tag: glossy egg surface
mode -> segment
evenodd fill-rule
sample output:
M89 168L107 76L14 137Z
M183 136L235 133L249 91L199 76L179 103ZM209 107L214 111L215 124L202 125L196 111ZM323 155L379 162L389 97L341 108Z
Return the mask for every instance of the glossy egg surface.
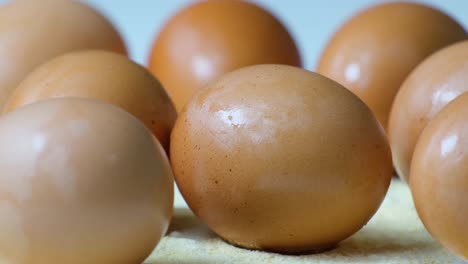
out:
M391 156L388 143L378 122L365 104L357 97L337 83L320 75L296 67L281 65L258 65L240 69L226 75L197 93L180 114L171 137L171 159L176 181L182 194L190 207L200 219L225 240L243 247L280 252L293 253L328 249L357 231L369 220L379 207L388 189L392 172Z

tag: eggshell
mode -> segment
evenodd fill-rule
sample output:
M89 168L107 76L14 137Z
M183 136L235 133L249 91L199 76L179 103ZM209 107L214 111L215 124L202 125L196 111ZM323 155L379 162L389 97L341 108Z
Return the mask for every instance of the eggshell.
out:
M78 97L99 99L116 105L123 108L138 118L148 127L167 150L169 143L169 137L177 115L175 108L164 89L149 71L122 55L106 51L95 50L93 51L78 51L58 57L40 66L27 76L13 93L5 105L4 112L9 112L23 105L55 97Z
M172 174L165 153L152 137L150 132L134 117L122 110L109 104L85 99L67 98L50 100L29 105L3 116L0 120L0 226L0 262L20 264L47 264L56 263L79 264L102 263L141 263L150 253L165 232L172 212L173 194Z
M468 89L468 41L464 41L445 48L435 53L420 64L409 76L403 84L395 99L390 117L388 134L392 149L393 161L399 175L407 181L409 176L410 166L414 148L421 133L428 122L448 103Z
M299 52L291 36L286 29L276 17L267 11L251 3L235 0L210 0L206 1L199 1L181 10L168 20L155 40L149 60L149 67L165 87L175 104L179 112L196 90L224 74L241 67L257 64L274 63L301 66L301 61Z
M389 113L395 96L404 80L413 69L429 55L443 47L467 38L466 32L460 24L442 12L427 6L415 3L396 2L377 5L361 12L353 17L338 30L327 45L318 64L318 72L339 82L361 98L373 111L384 128L387 129Z
M419 215L424 224L433 237L449 250L468 261L468 167L468 94L467 92L447 105L426 127L423 131L416 146L411 166L410 184L415 205Z
M365 104L349 91L337 83L318 74L290 66L280 65L258 65L240 69L225 75L197 93L180 114L171 136L171 160L177 184L188 205L200 219L225 240L242 247L289 253L325 250L359 230L373 215L380 205L388 189L392 173L391 156L388 143L378 122Z
M74 50L91 49L105 49L125 54L125 46L119 34L108 20L91 8L77 1L61 0L14 0L0 6L0 69L0 108L4 104L11 92L25 76L37 66L54 57Z

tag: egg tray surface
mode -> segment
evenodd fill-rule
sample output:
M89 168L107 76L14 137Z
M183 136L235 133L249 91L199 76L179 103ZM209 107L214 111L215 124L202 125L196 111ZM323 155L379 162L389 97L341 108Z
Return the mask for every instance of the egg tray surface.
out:
M221 240L196 218L186 206L180 196L176 196L174 216L167 236L163 238L157 248L144 264L198 264L233 263L266 264L287 263L291 264L300 263L405 263L461 263L432 239L417 216L408 186L400 180L394 179L391 185L387 196L380 209L367 225L357 233L341 243L333 250L318 254L291 256L243 249L232 246Z

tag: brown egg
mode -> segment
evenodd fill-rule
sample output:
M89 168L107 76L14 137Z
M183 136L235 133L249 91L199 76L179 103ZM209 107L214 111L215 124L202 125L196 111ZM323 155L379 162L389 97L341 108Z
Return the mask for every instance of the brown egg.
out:
M0 120L0 226L0 262L20 264L47 264L56 263L79 264L102 263L141 263L151 252L167 229L172 210L173 196L173 183L171 170L164 152L152 137L150 132L136 119L125 111L106 103L86 99L68 98L50 100L29 105L3 116Z
M436 115L423 131L416 146L411 166L410 184L416 208L421 219L432 236L448 249L468 261L468 167L468 92L464 94L450 103Z
M29 74L14 91L4 107L4 112L9 112L20 106L49 98L69 96L99 99L120 106L141 120L154 134L167 150L169 143L169 137L177 115L175 108L167 94L160 84L149 71L124 56L112 52L95 50L97 51L80 51L67 54L56 58L42 65Z
M176 181L182 194L190 207L199 218L224 239L242 247L290 253L328 249L357 231L371 218L380 205L388 189L392 173L391 154L383 130L366 105L354 95L337 83L320 75L296 67L281 65L258 65L240 69L225 75L197 93L180 114L171 136L171 159Z
M155 40L149 62L149 67L162 83L174 102L179 112L196 90L224 74L241 67L257 64L273 63L300 66L301 62L299 52L291 36L279 20L267 11L251 3L235 0L209 0L195 3L183 9L173 16L166 24Z
M395 99L393 108L391 112L388 131L390 143L392 148L393 161L399 175L407 181L409 176L410 166L414 148L421 133L426 125L445 105L464 92L468 90L468 41L463 41L438 51L423 62L412 72L403 84Z
M339 29L327 45L318 64L318 72L339 82L361 98L373 111L384 128L387 129L389 113L396 93L407 76L421 61L434 52L443 47L463 39L467 39L467 35L463 27L450 17L438 10L420 4L399 2L401 3L386 3L368 9L355 16Z
M91 8L77 1L63 0L16 0L0 6L0 69L0 108L4 104L11 92L25 76L37 66L54 57L70 51L86 49L103 49L115 51L125 54L125 47L119 34L106 18Z

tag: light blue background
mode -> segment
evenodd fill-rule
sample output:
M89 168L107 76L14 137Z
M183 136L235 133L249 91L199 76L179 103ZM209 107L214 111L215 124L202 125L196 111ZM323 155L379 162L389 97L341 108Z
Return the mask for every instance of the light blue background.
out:
M359 10L385 1L379 0L327 0L323 1L315 0L252 0L274 13L289 29L295 38L300 49L305 67L312 70L315 66L322 50L333 33L339 26ZM166 20L178 10L191 1L184 0L83 0L105 14L118 28L125 39L132 58L141 64L147 64L148 56L154 38ZM468 0L421 0L416 2L426 3L442 10L451 15L468 29Z

